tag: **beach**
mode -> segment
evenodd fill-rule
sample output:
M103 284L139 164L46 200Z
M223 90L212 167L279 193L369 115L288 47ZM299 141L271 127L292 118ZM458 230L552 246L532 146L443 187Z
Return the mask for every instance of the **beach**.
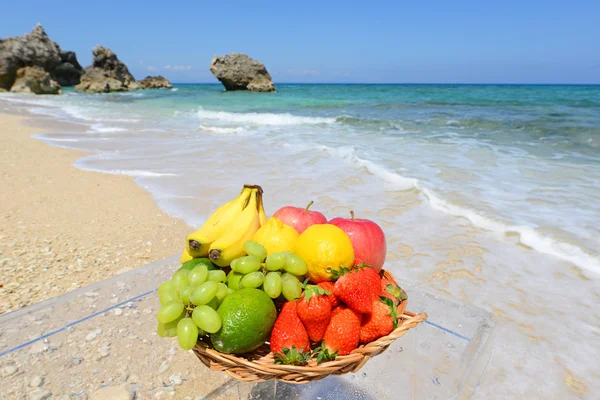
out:
M70 291L180 252L184 236L192 229L182 221L169 216L157 207L150 194L135 184L130 177L83 171L74 167L73 162L87 154L80 151L53 147L33 138L31 134L44 132L43 128L23 125L24 116L0 115L0 168L1 174L0 215L0 313L9 312Z
M491 358L475 398L593 398L599 389L597 363L600 344L600 316L595 308L600 296L598 289L597 184L597 88L422 87L283 85L277 95L226 94L212 85L176 85L175 90L90 96L70 92L56 98L16 96L0 98L0 111L27 117L2 116L3 179L11 190L2 192L3 227L0 256L3 260L2 274L11 277L0 291L14 309L179 252L183 237L218 206L236 194L244 183L262 184L267 215L284 205L303 206L311 200L328 217L349 215L349 210L380 223L388 239L387 267L395 276L441 295L488 310L496 319ZM33 276L24 271L45 259L49 270ZM180 350L176 360L194 359ZM30 250L31 242L40 244L38 253ZM190 367L191 381L201 372ZM532 99L525 105L518 96ZM558 99L550 102L548 90Z

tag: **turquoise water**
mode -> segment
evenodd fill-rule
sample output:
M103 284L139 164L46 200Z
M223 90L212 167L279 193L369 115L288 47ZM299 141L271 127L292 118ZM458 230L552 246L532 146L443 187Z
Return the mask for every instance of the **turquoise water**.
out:
M276 201L286 203L306 203L310 198L325 194L341 202L352 201L354 208L370 208L372 199L394 190L411 191L426 204L419 218L428 219L434 211L468 219L476 227L493 232L518 235L522 245L600 273L600 86L436 85L290 85L279 85L277 94L225 93L220 85L176 85L174 90L161 90L102 95L84 95L69 91L59 97L2 96L13 104L26 103L32 111L71 121L80 121L91 125L85 132L47 135L45 139L55 144L93 151L96 155L78 162L80 167L136 176L138 182L151 191L163 208L197 226L207 214L193 202L211 186L217 194L226 188L239 186L243 179L273 188L292 187L287 195L278 193ZM357 200L329 188L352 186L366 195ZM393 208L393 199L379 205ZM222 193L224 200L232 193Z

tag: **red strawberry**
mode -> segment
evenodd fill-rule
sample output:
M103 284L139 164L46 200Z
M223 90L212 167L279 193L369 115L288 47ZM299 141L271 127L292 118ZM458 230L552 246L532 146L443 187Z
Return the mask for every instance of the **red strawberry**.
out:
M360 326L362 318L361 314L345 306L340 306L338 311L333 315L325 333L322 344L322 348L325 354L325 358L319 353L319 359L328 358L328 359L335 358L335 355L347 355L358 346L360 335Z
M271 334L270 345L272 351L277 362L287 364L302 364L306 363L308 356L304 353L310 350L310 345L307 333L297 313L297 302L286 302L283 307L275 323Z
M377 299L381 289L381 280L378 273L372 268L363 264L355 269L348 271L346 268L342 270L343 275L337 280L334 286L334 294L349 307L358 312L363 313L370 313L372 310L373 300Z
M406 298L406 294L397 284L394 279L382 278L381 283L381 291L380 295L390 298L394 303L397 306L402 300Z
M340 303L338 299L333 292L334 292L334 282L329 281L325 281L317 284L320 287L327 291L332 292L328 296L331 302L331 305L332 309L338 306Z
M373 311L368 314L364 314L360 330L360 343L368 343L387 335L395 329L398 325L398 321L396 311L396 307L393 300L382 295L381 298L373 301Z
M306 285L303 296L298 300L297 307L297 312L306 330L311 341L316 342L321 341L330 321L331 315L331 302L328 296L329 292L316 285Z

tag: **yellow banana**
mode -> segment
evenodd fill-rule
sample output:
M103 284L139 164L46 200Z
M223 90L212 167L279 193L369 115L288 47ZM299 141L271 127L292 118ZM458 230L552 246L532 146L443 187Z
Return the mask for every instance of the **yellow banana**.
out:
M185 264L184 263L193 259L193 257L189 254L187 250L184 250L184 251L181 256L180 260L181 264Z
M258 191L257 193L258 199L258 210L261 228L267 222L267 218L263 205L262 195L262 191Z
M245 255L244 244L253 237L254 233L260 228L260 219L257 204L257 196L252 195L248 205L236 219L234 223L230 226L229 231L226 235L212 243L209 252L209 258L216 264L221 267L228 266L235 259ZM253 195L256 189L252 189Z
M248 204L250 198L253 193L253 189L245 187L237 198L225 204L215 211L199 229L186 237L186 250L193 258L203 257L207 257L211 244L218 239L227 234L231 225L235 222L241 213Z

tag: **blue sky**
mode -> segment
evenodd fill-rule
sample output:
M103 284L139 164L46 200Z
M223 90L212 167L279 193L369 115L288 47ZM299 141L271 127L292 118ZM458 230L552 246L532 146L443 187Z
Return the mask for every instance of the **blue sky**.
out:
M175 1L56 1L6 0L1 9L0 37L20 35L31 30L36 22L41 22L51 38L59 43L63 49L74 50L83 66L91 64L91 50L97 43L113 49L138 79L148 75L162 74L174 82L216 82L208 70L212 56L236 51L243 52L265 63L275 82L458 83L600 83L600 1L460 1L311 1Z

